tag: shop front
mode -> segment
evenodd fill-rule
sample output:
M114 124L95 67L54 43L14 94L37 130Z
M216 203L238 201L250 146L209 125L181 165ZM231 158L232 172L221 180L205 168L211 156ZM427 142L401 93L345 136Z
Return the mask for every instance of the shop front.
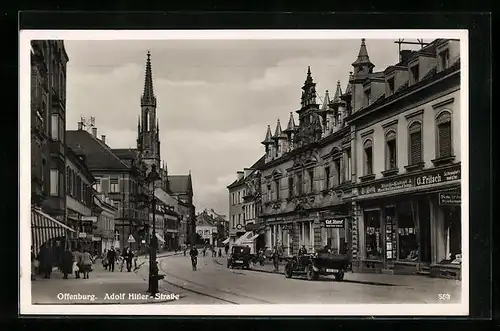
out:
M327 210L320 213L320 222L321 230L320 243L323 248L328 248L333 254L350 254L351 238L350 223L351 217L349 212L350 204L341 204L343 205L332 206Z
M395 178L359 185L358 195L355 199L355 216L357 223L359 253L353 264L357 271L409 274L419 273L430 274L433 266L439 265L440 269L451 268L455 271L454 278L460 278L461 244L460 176L460 164L449 167L424 171L414 175L406 175ZM435 272L437 277L440 272Z

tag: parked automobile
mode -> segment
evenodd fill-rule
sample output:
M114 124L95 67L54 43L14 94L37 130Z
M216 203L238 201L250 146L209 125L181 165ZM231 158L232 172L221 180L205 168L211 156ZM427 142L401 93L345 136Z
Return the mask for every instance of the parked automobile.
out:
M249 269L250 267L251 254L250 253L250 248L246 246L242 246L236 245L231 247L231 251L228 257L227 262L227 267L230 268L238 267L243 268Z
M350 263L349 255L334 254L326 252L322 252L320 253L297 255L293 256L287 263L285 267L285 278L291 278L295 275L306 275L308 280L317 280L320 275L323 276L333 275L335 280L342 281Z

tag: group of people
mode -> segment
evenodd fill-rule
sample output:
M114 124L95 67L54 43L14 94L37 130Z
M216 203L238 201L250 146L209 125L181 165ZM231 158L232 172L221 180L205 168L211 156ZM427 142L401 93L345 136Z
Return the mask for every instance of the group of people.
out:
M60 253L60 245L52 245L50 242L43 244L38 255L34 252L33 245L31 248L31 279L36 281L36 274L42 275L46 279L50 279L54 267L58 267L63 275L63 279L68 279L69 275L74 273L77 280L82 273L84 279L88 279L94 262L93 258L88 250L83 250L82 252L77 248L72 251L69 246Z
M123 269L123 264L126 264L127 271L130 272L132 271L132 267L133 261L135 255L132 250L128 247L120 254L120 250L115 250L113 246L109 250L105 250L103 255L104 257L102 261L103 267L110 272L114 272L115 268L115 264L118 262L120 266L120 271L124 270Z

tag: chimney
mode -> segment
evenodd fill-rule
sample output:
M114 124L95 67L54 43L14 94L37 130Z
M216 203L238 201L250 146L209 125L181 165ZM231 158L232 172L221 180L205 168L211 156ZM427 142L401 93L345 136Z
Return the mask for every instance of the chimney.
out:
M400 53L400 62L407 64L413 52L412 50L401 50Z
M83 129L83 123L82 122L78 122L78 131L84 130Z
M105 145L106 141L106 135L101 135L101 140Z
M237 171L237 180L240 180L244 178L244 172L242 171Z
M93 127L92 130L92 136L95 138L97 138L97 128Z

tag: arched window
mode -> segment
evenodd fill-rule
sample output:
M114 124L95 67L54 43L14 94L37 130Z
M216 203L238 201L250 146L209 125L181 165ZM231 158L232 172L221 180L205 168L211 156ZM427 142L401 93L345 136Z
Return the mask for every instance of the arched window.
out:
M373 174L373 143L371 139L369 139L364 142L363 146L364 152L364 165L365 163L364 171L364 175L369 175Z
M442 111L436 119L437 131L437 153L438 158L448 157L452 156L452 146L451 113L448 111Z
M410 124L408 131L409 149L409 155L408 157L410 165L414 165L418 164L422 162L422 126L419 121L415 121Z
M389 130L386 134L385 138L386 146L386 170L396 169L397 167L397 157L396 132L393 130Z
M150 129L150 115L149 110L146 110L145 119L145 124L144 122L145 127L145 131L148 132Z

